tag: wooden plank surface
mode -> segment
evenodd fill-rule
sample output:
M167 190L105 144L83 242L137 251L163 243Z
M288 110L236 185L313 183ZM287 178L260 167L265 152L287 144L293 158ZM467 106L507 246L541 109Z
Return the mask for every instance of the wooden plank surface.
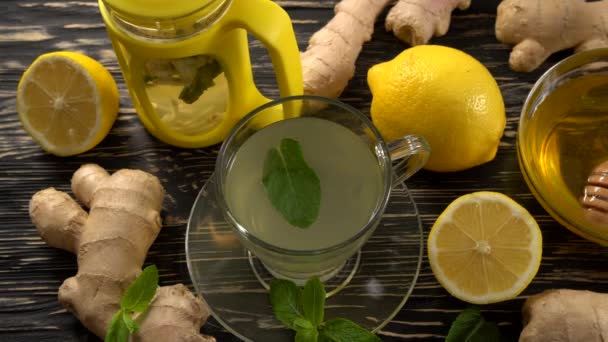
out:
M65 252L49 248L38 236L28 217L28 201L34 192L49 186L68 191L70 177L81 163L96 162L112 171L126 167L143 169L159 176L168 193L163 209L164 228L149 252L147 262L156 264L160 268L162 285L189 281L184 250L184 238L187 216L198 191L211 174L219 146L190 150L175 148L159 142L146 132L135 114L107 36L95 1L2 0L0 19L0 341L98 341L57 303L57 289L64 280L76 273L76 258ZM494 36L495 10L498 0L478 0L465 12L455 11L449 35L433 39L433 43L456 47L469 53L485 64L496 78L503 93L508 115L507 125L496 160L463 172L442 174L422 171L407 182L421 213L425 234L446 205L458 196L477 190L500 191L512 197L527 208L539 222L544 234L544 255L539 273L527 290L515 300L482 307L488 319L499 322L502 331L512 339L516 338L521 328L520 309L525 297L548 288L563 287L607 291L608 277L605 267L608 257L605 249L574 235L558 224L543 210L529 191L519 171L515 146L515 139L520 109L533 83L549 66L571 53L567 51L554 56L538 70L527 75L510 71L507 64L510 47L497 42ZM54 50L82 51L99 60L110 70L118 83L121 97L120 115L109 136L97 148L78 156L67 158L54 157L42 151L22 129L16 114L16 87L23 71L39 54ZM419 279L411 297L403 309L379 334L384 341L442 341L459 311L469 305L449 296L436 281L425 257ZM368 114L371 96L366 83L366 70L374 64L390 59L407 47L383 29L385 11L377 24L372 42L366 44L357 63L357 72L341 99ZM304 49L310 35L332 16L333 1L287 1L278 1L292 16L300 48ZM258 41L251 41L254 74L259 86L270 98L278 95L269 58ZM202 328L205 333L216 336L219 341L237 341L212 319Z

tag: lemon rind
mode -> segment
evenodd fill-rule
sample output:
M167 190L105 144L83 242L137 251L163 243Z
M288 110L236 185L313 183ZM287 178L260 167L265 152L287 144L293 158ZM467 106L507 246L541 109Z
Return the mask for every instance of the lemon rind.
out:
M527 210L507 196L496 192L483 191L469 194L460 197L451 203L447 207L434 224L428 238L427 247L429 260L431 267L433 273L441 285L453 296L464 301L474 304L487 304L499 302L512 299L521 294L534 278L539 269L542 257L542 234L537 223ZM515 215L523 219L530 229L532 243L529 246L529 250L532 256L530 263L525 271L518 275L518 279L509 290L499 292L495 292L487 295L473 295L459 288L446 276L437 259L438 253L436 245L436 238L439 233L444 222L450 221L455 208L459 207L463 202L478 200L497 200L509 207Z
M17 96L18 116L24 128L37 143L47 152L60 156L69 156L84 152L91 148L95 143L95 139L101 127L102 105L101 107L100 90L96 81L88 70L80 63L76 60L59 54L50 53L50 54L40 56L26 71L18 86ZM32 82L32 78L35 73L35 69L42 63L63 63L67 63L84 76L87 82L93 89L92 101L95 105L95 125L90 129L89 134L83 142L69 147L59 147L47 140L44 134L33 128L27 116L23 114L27 109L22 93L25 84Z

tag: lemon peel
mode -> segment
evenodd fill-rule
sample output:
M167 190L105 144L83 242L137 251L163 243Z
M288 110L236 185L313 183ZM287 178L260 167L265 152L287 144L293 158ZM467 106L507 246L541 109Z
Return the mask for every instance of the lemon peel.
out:
M505 107L499 87L490 73L481 63L471 56L459 50L443 46L431 45L422 45L407 49L390 61L374 65L368 72L368 84L373 96L370 113L372 121L386 140L390 141L409 134L422 135L428 142L433 152L425 168L429 170L443 172L464 170L494 160L506 123Z
M41 55L30 65L21 78L17 91L17 110L21 123L26 131L45 151L60 156L68 156L82 153L96 146L109 132L118 114L119 98L117 86L110 73L97 61L81 53L65 51L57 51Z
M539 268L542 255L542 234L537 223L527 210L507 196L496 192L483 191L469 194L459 197L450 204L439 217L431 229L427 243L428 256L433 273L441 285L453 296L467 302L475 304L485 304L498 302L514 298L524 290L535 276Z

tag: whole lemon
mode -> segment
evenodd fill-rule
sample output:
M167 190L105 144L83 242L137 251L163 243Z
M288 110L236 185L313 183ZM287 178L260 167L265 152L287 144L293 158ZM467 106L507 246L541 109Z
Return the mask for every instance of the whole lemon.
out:
M432 152L425 169L442 172L463 170L490 161L494 158L506 124L505 108L500 90L495 80L487 69L473 57L459 50L443 46L431 45L420 45L406 50L390 61L374 65L368 72L368 83L373 96L371 107L372 121L386 140L391 141L409 134L421 135L429 142Z

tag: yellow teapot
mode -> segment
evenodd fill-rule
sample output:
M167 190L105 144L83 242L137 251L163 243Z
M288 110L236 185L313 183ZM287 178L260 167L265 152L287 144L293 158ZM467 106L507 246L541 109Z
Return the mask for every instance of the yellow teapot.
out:
M250 61L247 33L251 33L265 45L272 60L281 97L302 94L303 90L299 51L289 16L280 6L269 0L99 0L99 7L131 97L140 119L150 133L166 143L181 147L192 148L208 146L221 142L239 119L253 109L269 101L255 86Z

